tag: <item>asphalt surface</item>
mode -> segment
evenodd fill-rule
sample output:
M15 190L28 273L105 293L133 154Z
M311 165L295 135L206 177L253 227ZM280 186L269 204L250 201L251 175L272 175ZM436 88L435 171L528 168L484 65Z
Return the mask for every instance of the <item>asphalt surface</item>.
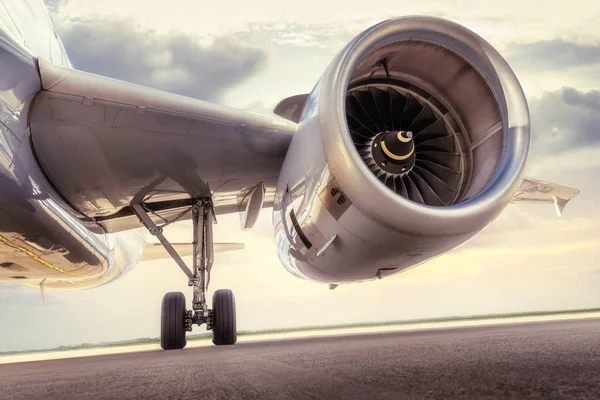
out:
M476 398L537 398L550 399L583 398L600 399L600 319L582 320L375 334L297 339L237 344L229 347L201 347L167 352L155 351L0 365L0 398L13 400L42 398L61 399L225 399L337 399Z

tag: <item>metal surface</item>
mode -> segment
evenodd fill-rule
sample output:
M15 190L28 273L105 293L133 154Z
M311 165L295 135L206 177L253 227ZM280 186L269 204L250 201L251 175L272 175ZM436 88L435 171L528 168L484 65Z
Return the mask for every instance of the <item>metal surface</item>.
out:
M520 184L529 147L529 116L525 99L517 79L497 51L476 34L459 25L442 19L427 17L391 19L375 26L354 39L331 64L330 71L322 77L323 87L319 92L321 124L320 132L328 165L344 191L362 213L393 230L398 227L417 235L455 235L470 234L486 225L503 210ZM465 195L469 200L447 207L428 207L409 202L391 192L366 170L348 135L344 109L347 88L350 83L371 74L383 74L382 69L372 68L379 59L388 59L388 71L394 77L402 77L406 80L417 82L441 99L447 99L451 110L456 110L471 143L475 142L501 121L503 129L473 150L473 158L480 168L473 171L469 189ZM367 187L376 201L358 201ZM485 162L477 163L478 158L484 158ZM346 164L355 168L340 168Z
M250 229L261 208L274 206L273 218L277 251L284 267L295 276L334 284L376 278L405 270L440 255L465 241L494 219L510 201L553 203L559 212L578 191L540 181L521 180L529 143L529 116L522 90L508 65L488 43L466 28L438 18L410 17L385 21L356 36L333 60L309 95L292 96L279 103L274 112L287 119L250 113L73 70L46 8L40 0L0 0L0 251L0 282L21 282L37 289L80 289L98 286L123 276L141 261L146 242L145 225L161 238L160 228L174 221L195 216L196 239L192 285L197 287L195 302L201 308L197 321L211 320L200 294L208 285L213 256L212 222L215 215L243 211L242 226ZM394 81L440 112L461 150L461 194L447 206L428 206L405 199L374 176L353 144L346 116L347 91L364 84L385 85ZM202 199L202 210L190 211Z
M321 257L327 250L332 244L337 237L337 233L336 235L333 235L320 249L316 254L316 257Z
M580 190L543 181L525 178L521 183L511 202L521 204L554 204L556 209L557 216L562 216L562 213L567 203L580 193Z
M247 191L262 182L266 192L273 192L280 167L296 124L275 116L263 116L155 90L79 71L64 69L40 60L40 70L43 89L37 96L31 111L31 126L33 143L39 160L52 183L72 206L88 217L101 217L100 224L128 213L131 200L152 185L147 203L182 201L190 198L233 196L238 207Z
M367 81L360 85L353 85L346 98L346 119L352 140L362 159L376 177L390 189L399 195L414 202L434 206L447 206L460 201L468 184L473 166L471 152L460 144L467 142L464 131L453 128L463 125L453 117L456 113L441 105L441 101L433 95L418 87L407 82L390 80L386 84L380 79ZM400 155L393 154L386 146L395 146L397 151L406 150ZM401 135L402 130L408 131L409 138Z
M301 94L286 98L279 102L276 106L273 111L275 114L287 119L295 123L299 122L309 97L309 94Z
M163 227L175 221L168 221L162 226L156 225L149 216L144 203L132 203L131 207L146 229L153 235L157 237L169 256L173 259L188 278L188 285L193 289L192 310L186 311L186 330L191 332L193 324L207 323L207 328L211 329L210 313L208 309L206 295L210 281L210 274L214 258L214 245L212 224L214 219L211 198L196 199L190 211L193 224L193 243L191 243L192 253L192 268L190 269L182 259L175 247L163 235ZM185 214L179 215L182 219Z
M129 270L140 261L142 247L136 232L126 233L120 239L107 235L92 222L84 219L64 201L47 180L38 164L31 147L30 130L28 123L30 106L34 97L41 88L37 66L37 55L67 67L71 66L47 11L41 2L32 0L14 1L2 0L0 7L0 113L0 282L15 283L19 282L37 287L45 279L43 287L49 289L60 287L68 289L96 286L113 280Z
M163 234L162 227L157 226L148 215L142 203L132 204L131 207L133 211L138 217L140 221L152 235L157 237L160 242L170 256L176 263L180 269L184 272L189 279L193 278L193 274L181 258L177 251L170 243Z
M275 233L281 260L289 271L305 278L333 283L375 279L406 270L446 252L469 239L493 220L509 203L520 184L529 146L529 119L527 105L518 81L504 60L487 42L466 28L443 19L426 17L407 17L385 21L358 35L333 60L311 93L296 134L293 138L280 174L274 206ZM406 193L409 200L378 178L356 148L347 118L347 98L349 90L364 90L364 102L374 95L366 85L375 88L392 85L415 98L419 96L427 107L436 109L454 138L461 158L453 168L462 174L462 183L457 183L458 198L449 198L446 204L424 205L411 200L433 204L423 199L423 192ZM295 240L288 216L293 210L298 219L300 229L312 244L310 249ZM341 214L332 207L336 200L330 190L333 181L336 189L335 195L349 205ZM301 181L303 190L293 193L290 201L284 201L286 188L299 186ZM334 234L338 238L320 258L316 256ZM376 102L370 111L377 111L377 117L386 113ZM366 106L359 101L353 113ZM375 124L367 112L364 120Z
M258 218L263 207L266 189L262 182L252 189L244 199L242 203L244 210L241 215L241 226L242 230L251 230Z

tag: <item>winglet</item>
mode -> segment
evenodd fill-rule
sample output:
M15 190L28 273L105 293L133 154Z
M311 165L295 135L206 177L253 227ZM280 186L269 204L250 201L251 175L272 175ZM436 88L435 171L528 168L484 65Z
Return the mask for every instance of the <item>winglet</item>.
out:
M553 203L555 207L556 215L561 218L566 204L580 193L579 189L564 186L548 182L528 178L524 178L520 186L511 201L512 203L531 204L549 204Z
M558 217L562 217L563 210L570 199L563 199L556 196L552 196L554 202L556 213Z

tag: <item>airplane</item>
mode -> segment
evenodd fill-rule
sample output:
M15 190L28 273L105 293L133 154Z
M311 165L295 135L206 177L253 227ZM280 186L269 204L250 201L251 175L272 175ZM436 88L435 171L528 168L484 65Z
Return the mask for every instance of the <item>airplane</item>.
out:
M236 343L235 297L229 289L214 291L211 309L207 297L215 252L239 249L243 244L214 242L212 227L219 215L239 213L241 230L251 230L262 210L271 208L276 251L283 266L294 276L328 285L332 290L341 284L381 279L424 263L463 244L488 225L511 203L553 204L558 215L580 190L523 177L531 139L528 105L518 79L502 56L480 36L459 24L435 17L411 16L385 20L361 32L335 56L310 93L291 96L278 103L271 116L257 114L120 81L74 69L43 0L0 0L0 201L0 283L23 283L43 291L96 288L122 277L143 260L172 258L185 274L192 289L191 310L182 292L166 293L161 304L161 348L182 349L193 326L206 324L217 346ZM170 243L162 230L173 222L192 219L194 243ZM160 247L146 242L148 232L159 240ZM191 265L182 259L191 255Z

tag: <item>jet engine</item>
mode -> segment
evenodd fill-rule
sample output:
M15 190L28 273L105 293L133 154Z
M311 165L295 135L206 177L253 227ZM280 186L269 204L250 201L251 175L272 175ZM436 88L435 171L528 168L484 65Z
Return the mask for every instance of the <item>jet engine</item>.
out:
M333 284L378 278L405 270L446 252L463 243L495 219L510 201L522 180L530 139L528 107L520 84L507 63L493 47L475 33L453 22L431 17L407 17L385 21L368 29L355 38L335 57L303 104L298 126L281 170L273 210L276 243L281 261L289 271L300 277Z

